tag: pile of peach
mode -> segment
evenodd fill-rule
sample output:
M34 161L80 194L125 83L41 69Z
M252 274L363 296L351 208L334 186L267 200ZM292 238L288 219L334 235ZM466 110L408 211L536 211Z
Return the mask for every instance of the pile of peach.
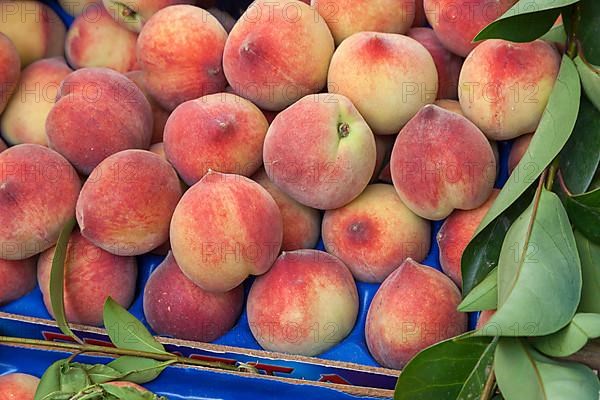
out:
M256 0L236 22L221 10L201 8L191 0L85 1L65 8L78 15L68 32L48 6L32 1L0 1L0 130L9 147L0 154L0 304L27 294L38 280L50 313L49 275L56 242L62 227L75 215L79 226L70 238L65 277L65 311L70 322L101 325L102 305L109 295L126 307L133 301L137 273L136 256L150 252L168 254L144 288L144 316L157 334L199 341L213 341L234 326L244 304L243 282L255 275L245 306L251 331L264 349L316 356L344 339L355 325L359 307L356 281L382 283L370 307L366 323L366 343L374 358L385 367L400 368L423 347L465 331L467 317L455 309L461 299L460 256L497 193L493 188L499 166L495 141L519 138L509 163L516 165L540 119L558 72L560 57L553 44L541 40L520 44L498 40L470 43L478 31L509 8L517 0L312 0L311 6L297 0ZM446 219L437 236L443 273L421 264L430 250L431 221ZM321 236L327 252L313 250Z

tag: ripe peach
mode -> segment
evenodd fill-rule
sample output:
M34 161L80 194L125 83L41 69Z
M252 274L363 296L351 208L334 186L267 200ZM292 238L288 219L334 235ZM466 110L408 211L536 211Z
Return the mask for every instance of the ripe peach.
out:
M221 24L228 33L231 31L236 22L236 20L228 13L215 7L212 7L206 10L213 15Z
M433 30L429 28L411 28L406 35L416 40L424 46L430 53L435 63L438 75L438 88L437 99L454 99L458 98L458 82L459 76L463 62L462 58L455 55L446 49L439 40Z
M306 206L298 202L279 189L268 177L264 169L261 169L251 178L268 191L277 204L281 212L283 227L283 236L281 248L282 251L288 251L311 248L315 247L319 239L321 226L321 216L318 210Z
M74 20L67 33L65 47L66 58L71 66L75 69L87 67L107 67L122 73L133 70L137 67L136 50L137 35L121 26L102 8L93 18L86 13L79 16Z
M389 161L395 140L397 136L389 135L375 135L376 153L376 162L373 174L369 183L373 183L377 181L384 168L389 165Z
M329 27L337 46L346 38L357 32L370 31L402 34L407 32L414 20L415 14L415 0L312 0L311 6L316 8Z
M279 253L283 233L281 213L276 203L268 192L254 181L242 176L210 171L184 194L175 211L171 222L170 235L173 254L178 264L185 275L204 290L219 292L226 292L238 286L250 275L261 275L268 270Z
M7 146L5 142L0 138L0 152L1 152L7 149Z
M426 18L439 39L447 49L462 57L466 57L479 43L472 43L476 35L486 26L506 12L518 0L423 0Z
M351 273L341 261L333 256L317 250L299 250L291 252L284 252L266 274L256 279L248 296L247 306L248 322L253 336L264 349L275 351L311 356L321 353L343 340L352 330L357 317L359 302L356 286Z
M1 33L0 34L0 114L3 112L6 106L17 87L20 75L21 63L17 49L8 37Z
M208 342L215 340L231 329L242 311L244 296L243 285L238 286L230 291L222 293L217 293L205 291L190 280L182 273L173 256L170 252L165 259L151 275L144 290L144 313L149 324L157 334L170 336L180 339Z
M546 106L560 67L560 56L553 46L542 40L526 43L517 43L492 39L486 41L476 48L465 60L459 79L459 99L464 115L477 125L490 139L507 140L535 130Z
M23 296L29 292L35 287L37 282L36 271L36 261L34 257L23 260L18 260L12 261L0 259L0 305L6 304Z
M164 144L167 157L184 181L190 186L202 178L210 169L224 173L233 173L246 176L252 175L262 164L263 143L269 125L262 112L249 101L230 93L220 93L206 96L183 103L173 111L166 124L164 134Z
M137 48L138 61L143 73L147 89L163 108L171 110L183 102L214 93L222 92L227 84L222 69L222 61L227 33L218 21L206 11L197 7L186 5L178 5L165 8L157 12L146 24L138 37Z
M48 142L45 127L47 116L54 105L60 83L72 71L61 56L33 62L23 70L17 91L11 99L0 119L0 128L5 138L12 144L31 143L47 146Z
M328 92L342 94L350 99L367 122L375 134L397 134L402 126L423 106L434 101L437 95L438 77L434 61L428 50L415 40L404 35L370 32L361 32L353 35L342 42L334 54L328 73Z
M407 258L413 258L420 262L424 259L430 249L430 223L416 215L402 203L392 185L386 184L374 184L368 186L363 193L350 203L343 207L325 212L322 228L323 241L327 251L339 258L350 270L357 280L367 282L381 282Z
M18 50L22 68L39 59L57 56L62 56L64 52L65 26L56 13L49 7L41 2L30 0L0 0L0 32L6 35L13 43Z
M479 207L490 195L494 184L496 173L496 161L490 143L479 129L466 118L457 114L434 105L427 105L402 129L395 143L391 158L391 172L394 185L401 199L413 212L427 219L440 220L449 215L455 208L467 210Z
M423 27L427 25L427 21L424 8L423 1L425 0L415 0L415 14L413 22L412 27Z
M78 232L74 232L69 239L65 263L64 294L65 313L68 321L87 325L100 326L103 322L103 309L106 299L110 296L118 303L126 308L130 306L134 298L137 274L137 265L134 257L124 257L115 255L101 249L86 239ZM50 276L55 248L50 248L41 255L38 262L38 278L45 305L50 314L54 316L50 296Z
M101 0L58 0L61 7L66 13L74 17L84 14L90 18L94 18L94 16L99 14L104 8Z
M256 0L246 11L233 28L225 46L223 65L227 80L237 94L250 100L263 110L280 111L309 93L318 93L326 85L327 71L334 49L334 42L326 23L318 14L316 10L297 0L282 0L278 2L271 2L267 0Z
M156 154L142 150L125 150L109 157L98 165L85 183L77 202L76 215L82 235L99 247L114 254L126 256L144 254L167 241L171 217L182 193L178 177L170 164Z
M49 146L67 158L80 173L87 175L105 158L120 151L133 148L144 149L149 148L152 131L152 120L151 107L143 94L133 82L115 71L105 68L84 68L70 74L62 81L56 103L46 118L46 129Z
M484 310L480 312L480 314L478 320L477 319L476 329L480 329L486 325L487 323L496 312L496 310Z
M20 373L10 373L6 375L0 376L0 400L33 400L40 380L36 377L31 375Z
M464 116L464 114L461 108L460 104L457 100L449 99L439 99L432 103L442 108L456 113L462 116Z
M166 161L167 161L166 155L164 149L164 144L161 142L153 144L150 148L149 151L154 153L156 154Z
M384 367L400 369L414 356L423 349L438 342L463 333L467 327L467 314L460 313L456 309L461 300L460 292L451 280L440 272L432 268L418 263L411 259L407 259L381 285L371 303L367 316L365 330L367 346L375 359Z
M533 136L533 133L520 136L514 141L511 149L509 154L508 163L508 167L510 174L514 170L524 155L528 148L530 143Z
M26 259L47 249L55 244L62 228L74 214L75 206L81 185L78 175L69 163L59 154L45 147L31 144L22 144L10 148L0 153L0 259L15 260Z
M192 5L198 2L195 0L102 0L106 9L117 22L127 29L134 32L140 32L144 26L154 14L165 8L177 5ZM199 7L206 8L202 4L198 4Z
M494 189L488 199L480 206L471 210L454 210L444 222L437 235L437 241L439 248L439 259L443 272L450 277L459 288L462 288L461 260L464 250L472 238L477 228L497 197L499 190Z
M367 185L374 171L376 156L375 140L368 125L350 101L344 96L332 94L318 94L305 97L277 115L268 130L264 145L263 158L266 171L272 181L283 191L302 204L319 209L331 209L343 206L358 196Z

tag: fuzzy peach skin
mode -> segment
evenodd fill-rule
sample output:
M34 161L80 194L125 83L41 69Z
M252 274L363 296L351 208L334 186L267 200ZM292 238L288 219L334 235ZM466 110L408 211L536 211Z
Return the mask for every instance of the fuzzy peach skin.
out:
M484 310L480 312L480 314L478 320L477 319L476 329L480 329L484 327L491 318L496 312L496 310Z
M185 275L204 290L216 292L226 292L238 286L250 275L261 275L269 269L279 253L283 235L282 218L277 204L268 192L257 183L243 176L210 171L185 193L174 212L170 229L172 252L178 264Z
M9 38L0 32L0 115L3 112L11 97L15 91L18 85L20 75L21 63L17 49Z
M520 136L514 141L511 149L509 154L508 163L508 169L510 173L514 170L524 155L528 148L530 143L533 136L533 133Z
M0 259L0 306L20 298L28 293L35 287L37 282L36 271L36 261L34 257L23 260L16 260L12 261Z
M461 108L460 104L457 100L449 99L437 99L433 104L446 110L454 112L462 116L464 116L464 114Z
M213 15L221 24L228 33L232 30L236 22L236 20L228 13L215 7L212 7L206 10Z
M350 101L344 96L332 94L318 94L305 97L277 115L269 127L263 148L263 159L266 171L270 179L284 192L299 202L310 207L320 209L331 209L343 206L358 196L367 185L373 173L376 160L375 140L368 125Z
M69 322L95 326L101 326L103 322L103 309L106 299L110 296L123 307L128 308L132 303L135 293L137 273L137 265L134 257L117 256L101 249L86 239L78 232L74 232L69 239L65 264L64 291L65 316ZM43 252L38 261L38 279L42 293L45 306L50 314L54 316L50 296L50 276L55 249L54 247Z
M134 32L140 32L144 26L154 14L167 7L178 5L194 5L199 2L198 6L206 9L202 1L192 0L102 0L106 9L113 18L121 25L127 29Z
M0 376L0 400L33 400L40 380L36 377L31 375L20 373L11 373L6 375Z
M475 36L486 26L502 15L515 4L518 0L423 0L425 12L428 21L439 39L448 50L462 57L466 57L479 43L472 43Z
M47 146L48 142L45 127L47 116L54 104L62 80L72 71L61 56L36 61L25 68L22 73L18 88L14 95L10 100L5 111L0 118L0 129L4 137L11 144L31 143Z
M95 18L104 8L101 0L58 0L59 3L64 11L71 16L76 17L82 14L86 15L89 18Z
M491 194L497 172L495 156L488 140L476 126L464 117L434 105L427 105L402 129L395 142L390 164L393 183L402 201L416 214L431 220L441 220L450 214L454 208L467 210L479 207Z
M167 161L166 155L164 149L164 145L161 141L160 143L156 143L151 146L149 150L149 151L154 153L156 154L166 161Z
M177 5L160 10L146 24L138 37L137 48L138 62L141 68L148 91L165 110L172 110L181 103L209 94L222 92L227 84L222 67L223 54L227 33L217 19L203 9L187 5Z
M445 220L436 237L439 248L439 259L443 272L450 277L459 288L462 288L461 258L465 249L472 238L477 228L499 193L499 189L494 189L488 199L480 206L471 210L456 210L451 213L449 217Z
M313 208L308 207L298 202L279 189L269 178L262 167L251 179L255 181L268 191L278 205L281 213L283 225L283 236L281 248L282 251L288 251L311 248L315 247L319 239L321 227L321 216L319 211Z
M433 30L429 28L411 28L406 35L416 40L424 46L430 53L435 63L438 75L438 88L437 99L458 99L458 81L463 61L461 57L457 56L446 49L439 40Z
M139 70L135 71L131 71L125 74L125 76L132 80L145 95L152 109L153 123L153 130L151 142L153 144L159 143L163 141L164 128L169 117L170 113L163 108L152 96L147 89L143 73Z
M322 227L323 242L327 251L340 259L350 270L358 281L382 283L406 258L412 258L420 262L426 257L430 247L430 223L415 214L403 204L391 184L373 184L368 186L362 194L346 206L325 212Z
M7 149L7 146L5 142L0 138L0 152L2 152Z
M168 238L170 220L182 193L180 183L175 171L169 163L154 153L142 150L126 150L108 157L97 166L83 186L76 208L76 217L83 236L99 247L114 254L126 256L143 254L163 244Z
M413 22L412 27L423 27L427 25L427 21L424 8L423 1L424 0L415 0L415 14Z
M167 157L184 181L190 186L202 178L209 169L224 173L232 173L249 176L256 172L262 163L263 153L263 144L269 125L261 110L249 101L230 93L219 93L186 102L177 107L170 116L165 126L164 135L164 146Z
M374 183L378 180L380 175L386 166L389 165L389 161L393 147L396 137L392 135L375 135L376 151L376 162L372 177L371 178L370 183Z
M76 69L87 67L105 67L124 73L137 68L136 48L137 35L118 24L105 9L101 9L96 16L92 17L86 13L77 17L70 27L66 35L65 52L69 64Z
M406 33L413 23L416 9L414 0L311 0L311 6L315 8L327 23L335 40L335 44L339 45L343 40L355 33L365 31L381 32L402 34Z
M418 263L411 259L407 259L385 280L376 293L368 310L365 328L366 341L370 352L381 365L388 368L400 369L421 350L440 341L456 336L466 331L467 325L467 314L460 313L456 309L461 300L461 293L451 280L442 273L430 267Z
M545 108L559 71L561 58L559 54L552 45L542 40L526 43L515 43L502 40L490 39L478 46L465 60L459 79L459 100L464 114L482 130L489 139L506 140L535 131Z
M0 0L0 32L6 35L14 44L19 54L22 68L37 60L49 57L62 56L64 51L65 26L56 13L49 7L41 2L29 0Z
M62 228L74 215L76 202L81 186L80 180L76 172L66 159L59 154L43 146L31 144L22 144L10 148L0 153L0 259L17 260L26 259L47 249L55 244Z
M340 44L333 56L328 75L328 90L332 93L342 94L350 99L367 122L375 134L397 134L403 125L425 105L434 101L437 95L438 76L434 60L425 47L415 40L404 35L369 32L361 32L353 35Z
M151 275L144 289L144 313L149 324L158 335L174 337L180 339L207 342L213 341L231 329L242 311L244 296L243 284L225 293L207 292L195 284L182 273L173 256L170 252L165 259Z
M226 43L223 62L224 71L229 83L237 94L250 100L263 110L280 111L307 94L319 92L326 85L327 71L334 49L334 41L327 25L314 9L297 0L283 0L276 2L265 0L256 0L244 13L233 28Z
M105 158L120 151L128 149L147 149L150 145L153 124L151 107L144 95L133 82L117 72L107 68L83 68L68 75L61 84L56 102L46 119L46 130L49 146L67 158L81 174L88 175Z
M351 273L339 259L327 253L316 250L299 250L290 252L283 252L268 272L255 280L248 295L247 308L248 321L252 334L261 346L267 350L310 356L319 354L339 343L350 333L356 321L359 304L357 289Z

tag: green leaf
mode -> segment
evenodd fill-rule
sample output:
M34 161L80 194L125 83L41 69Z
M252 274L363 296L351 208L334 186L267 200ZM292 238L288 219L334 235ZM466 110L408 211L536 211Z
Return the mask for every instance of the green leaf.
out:
M122 372L103 364L97 364L93 365L87 365L87 373L92 383L97 384L103 383L119 379L122 375Z
M541 352L549 356L558 357L566 357L575 353L584 347L590 339L594 339L600 337L600 314L584 313L577 313L574 317L570 324L561 330L551 335L536 338L533 345Z
M128 356L122 356L117 359L109 363L108 366L122 373L119 379L141 384L149 382L157 378L167 366L175 363L175 360L165 361L159 361L147 358Z
M485 279L469 292L469 293L458 306L458 310L462 312L468 312L486 310L492 310L497 308L497 274L498 270L496 266L488 275Z
M580 9L579 21L577 25L576 35L581 44L585 59L592 64L600 65L600 46L598 46L598 39L600 36L600 25L598 22L600 19L600 2L597 0L581 0L578 5ZM571 26L572 17L568 12L564 17L565 26Z
M104 307L104 323L111 341L119 348L142 351L160 354L169 354L165 350L163 345L157 341L143 325L143 324L113 299L109 297L106 301Z
M102 384L101 387L108 393L118 399L127 400L168 400L164 397L160 397L148 391L147 392L143 392L135 388L129 387L122 387L116 386L109 384Z
M81 344L81 341L71 330L66 319L64 304L64 271L69 239L72 231L76 224L76 219L72 218L66 223L61 232L55 248L54 256L52 262L49 287L52 310L56 321L59 328L64 334L69 336Z
M560 70L548 103L527 151L511 175L479 226L473 239L466 248L462 258L463 292L466 296L497 264L497 253L494 249L498 244L498 235L493 235L494 226L488 228L499 216L521 197L524 193L558 154L565 144L573 130L579 109L579 101L581 93L581 87L576 69L572 61L567 56L563 56Z
M397 381L394 398L396 400L427 400L434 399L438 400L475 399L481 392L491 367L496 340L489 337L475 336L471 334L465 334L436 344L422 351L409 362L403 370Z
M575 230L574 234L581 262L583 283L581 298L578 309L579 312L588 313L600 313L600 245L593 243L579 232Z
M512 7L496 20L485 27L482 31L478 33L474 39L475 42L487 39L502 39L517 42L529 42L537 39L546 33L552 26L561 12L561 8L577 2L580 0L521 0Z
M576 57L574 61L579 73L583 88L585 93L597 110L600 110L600 67L592 65L587 65L580 57Z
M596 243L600 243L600 189L596 189L590 192L565 198L565 204L567 211L573 225L589 239Z
M503 244L499 262L498 277L498 310L485 326L485 332L491 332L492 326L499 336L543 336L557 331L569 323L576 311L580 298L582 283L580 262L573 233L566 213L558 196L554 193L541 188L535 199L525 212L516 220L509 230Z
M521 339L511 338L502 338L499 342L496 349L494 367L498 385L504 397L508 400L598 400L598 395L600 388L600 382L592 370L582 364L555 361L542 355Z
M563 24L561 24L551 28L548 32L539 38L541 39L556 43L565 44L567 40L567 35Z
M51 393L55 393L60 392L61 385L60 380L61 369L64 364L69 362L65 359L54 362L46 371L45 371L41 378L36 391L34 398L34 400L41 400L48 397Z

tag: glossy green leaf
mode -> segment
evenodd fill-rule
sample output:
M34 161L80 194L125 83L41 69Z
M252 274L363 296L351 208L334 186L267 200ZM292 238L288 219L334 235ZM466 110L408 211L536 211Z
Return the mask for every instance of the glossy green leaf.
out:
M593 243L576 230L574 234L581 262L583 283L581 298L578 309L579 312L588 313L596 313L600 314L600 244Z
M578 313L567 326L554 334L537 338L534 342L534 346L540 351L548 356L559 357L566 357L575 353L584 347L590 339L594 339L600 337L600 314L584 313Z
M65 363L61 368L60 377L61 391L66 392L71 392L75 393L79 392L89 386L91 383L86 371L86 369L82 364L76 363Z
M394 400L452 400L474 398L480 397L475 393L481 393L491 366L496 340L489 337L476 337L471 334L465 334L436 344L422 351L409 362L403 370L398 379L394 396Z
M574 61L578 70L584 91L591 102L595 106L597 110L600 110L600 66L589 65L585 64L580 57L576 57Z
M565 44L567 40L567 35L563 25L561 24L551 28L548 32L539 38L541 39L556 43Z
M105 383L110 381L117 380L122 376L122 372L103 364L97 364L93 365L87 365L87 373L91 382L95 384Z
M493 327L498 336L543 336L557 331L569 323L576 311L580 298L582 283L580 262L575 241L568 217L557 195L542 188L532 203L510 228L503 243L498 270L498 310L485 326L487 332Z
M117 359L109 363L108 366L120 372L121 376L120 379L140 384L152 381L158 377L166 367L174 363L176 361L159 361L147 358L128 356L122 356Z
M162 396L158 396L150 392L143 392L137 389L129 387L119 387L112 385L108 384L104 384L100 386L108 393L118 399L123 400L167 400L167 398Z
M600 65L600 46L598 46L598 39L600 36L600 23L597 22L600 20L600 2L597 0L581 0L578 5L580 9L579 19L576 32L577 37L581 44L582 49L586 59L590 64ZM565 26L570 26L572 18L568 12L564 17Z
M600 189L596 189L590 192L566 198L565 204L570 220L580 232L584 234L587 238L596 243L600 243Z
M125 309L110 297L106 301L104 307L104 325L113 344L119 348L142 351L161 354L168 354L165 350L163 345L156 340L144 326L144 325Z
M462 312L467 312L487 310L492 310L497 308L497 273L498 269L494 268L483 281L474 288L469 293L458 306L458 310Z
M578 114L581 88L577 71L572 60L563 55L560 71L547 105L537 129L525 154L505 184L494 203L481 222L474 237L465 250L462 257L463 293L468 294L497 264L497 255L498 239L502 240L503 236L492 234L495 225L490 226L506 210L522 196L525 192L559 153L571 135Z
M496 349L494 367L498 385L505 399L510 400L597 400L600 389L600 382L592 370L581 364L555 361L541 354L521 339L513 338L501 338Z
M34 400L41 400L46 398L52 393L56 393L60 392L61 385L60 376L62 367L68 360L60 360L55 362L49 367L46 370L42 376L38 385L34 398Z

